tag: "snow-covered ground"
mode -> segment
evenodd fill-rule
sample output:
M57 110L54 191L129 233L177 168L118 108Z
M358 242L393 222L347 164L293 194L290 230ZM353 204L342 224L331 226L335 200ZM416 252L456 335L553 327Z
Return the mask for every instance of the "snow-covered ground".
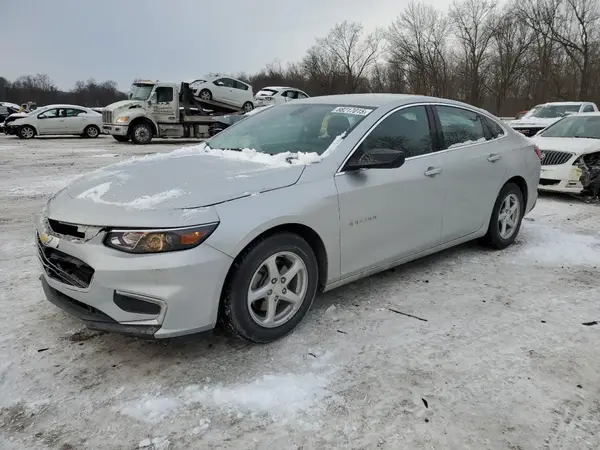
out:
M40 210L47 196L83 172L139 154L168 151L182 145L180 140L140 147L116 143L109 137L87 140L76 138L21 140L0 136L0 449L307 449L599 449L600 443L600 325L583 325L600 319L600 208L563 197L543 197L526 222L516 245L502 252L489 252L471 243L321 295L299 329L286 339L268 346L252 346L218 333L212 337L193 337L167 342L143 341L117 335L90 332L44 299L38 280L39 272L32 235L32 215Z

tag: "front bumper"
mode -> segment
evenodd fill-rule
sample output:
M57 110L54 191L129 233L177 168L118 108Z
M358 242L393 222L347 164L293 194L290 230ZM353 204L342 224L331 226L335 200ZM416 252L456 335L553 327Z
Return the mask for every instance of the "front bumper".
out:
M557 192L578 194L584 189L580 181L581 173L582 175L581 169L568 162L566 164L551 166L542 166L540 181L538 188L541 191Z
M179 252L151 255L132 255L111 249L103 245L104 231L84 243L53 232L44 218L39 215L36 219L38 258L43 269L42 286L49 301L82 320L91 328L147 337L166 338L206 331L215 327L222 286L233 259L204 243L197 248ZM74 268L78 263L92 271L92 276L80 277ZM45 244L40 241L40 236L44 237ZM71 282L75 275L77 283ZM79 282L85 277L85 283Z
M102 127L102 131L104 134L108 134L118 136L127 136L128 132L128 125L103 124Z
M4 129L5 134L10 135L16 135L17 133L17 127L9 124L10 125L5 126Z

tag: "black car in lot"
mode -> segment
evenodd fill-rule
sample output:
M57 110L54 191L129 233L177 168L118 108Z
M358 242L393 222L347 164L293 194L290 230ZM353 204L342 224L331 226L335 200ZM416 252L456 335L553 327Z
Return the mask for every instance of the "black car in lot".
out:
M10 115L18 112L18 109L13 107L14 106L3 105L5 104L0 103L0 128L2 128L4 123L6 120Z

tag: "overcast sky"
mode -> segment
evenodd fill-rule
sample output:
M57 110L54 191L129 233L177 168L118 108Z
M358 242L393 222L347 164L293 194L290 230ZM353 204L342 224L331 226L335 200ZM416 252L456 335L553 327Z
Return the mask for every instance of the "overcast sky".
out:
M367 30L388 25L410 0L173 0L169 1L147 0L104 0L100 1L78 0L0 0L0 28L3 38L0 59L0 75L12 80L23 74L47 73L61 89L70 89L77 80L93 77L98 81L114 79L122 90L127 90L132 80L137 77L175 81L191 79L213 72L237 73L257 71L277 58L283 62L298 61L317 37L324 36L335 23L345 20L362 22ZM448 4L443 0L430 0L431 4Z

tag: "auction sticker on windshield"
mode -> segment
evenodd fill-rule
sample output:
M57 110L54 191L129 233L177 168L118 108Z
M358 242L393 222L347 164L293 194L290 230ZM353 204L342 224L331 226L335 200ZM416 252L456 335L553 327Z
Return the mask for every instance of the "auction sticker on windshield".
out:
M330 112L335 113L350 114L355 115L366 116L374 110L372 109L365 108L349 107L345 107L339 106L341 107L337 107Z

